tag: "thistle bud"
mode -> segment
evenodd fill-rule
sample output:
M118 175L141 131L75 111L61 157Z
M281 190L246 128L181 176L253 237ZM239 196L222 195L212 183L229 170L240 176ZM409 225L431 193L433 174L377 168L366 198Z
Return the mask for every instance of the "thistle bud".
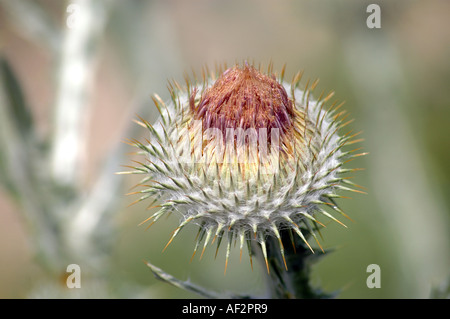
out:
M139 183L144 189L133 193L142 195L136 202L151 198L158 203L158 210L143 222L151 225L164 215L176 212L181 215L180 224L171 235L165 249L186 225L194 223L200 227L194 246L194 254L200 250L202 255L209 243L217 242L217 250L221 242L226 242L226 269L233 241L237 242L241 255L246 246L251 259L253 242L259 243L268 270L266 242L268 237L276 238L279 244L279 251L286 267L282 237L286 234L299 237L309 249L313 251L305 233L309 233L320 244L315 234L318 225L324 226L320 219L324 217L345 226L338 216L348 217L335 203L339 190L361 192L344 174L358 169L346 169L342 165L352 157L364 155L356 150L343 151L343 147L360 141L352 131L340 136L340 130L351 121L345 121L346 113L340 109L342 105L336 103L326 107L333 94L321 94L318 100L314 100L311 95L318 82L307 83L303 91L299 89L301 73L297 74L291 83L284 82L284 68L279 76L273 75L271 65L267 74L246 63L222 71L221 67L209 75L205 70L202 83L193 83L187 78L184 87L175 82L170 84L171 101L165 104L156 94L153 99L161 116L153 126L142 118L138 123L149 130L149 139L144 142L132 141L132 145L138 147L145 158L145 162L133 167L130 173L143 174L143 180Z

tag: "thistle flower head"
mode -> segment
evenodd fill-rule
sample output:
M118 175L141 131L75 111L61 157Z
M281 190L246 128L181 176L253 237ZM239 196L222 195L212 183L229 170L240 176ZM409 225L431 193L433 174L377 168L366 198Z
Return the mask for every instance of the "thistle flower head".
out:
M282 235L299 236L307 247L313 251L304 233L310 233L316 240L315 229L324 225L319 219L319 215L345 226L335 215L347 216L336 204L335 199L340 197L338 190L361 192L343 175L356 169L345 169L342 165L352 157L363 155L356 150L344 151L342 147L359 141L351 131L341 136L339 131L351 121L345 121L346 113L340 110L341 104L325 105L334 94L321 94L317 101L310 96L319 81L308 82L303 90L298 89L302 73L298 73L290 83L284 82L284 68L279 76L274 75L270 64L267 74L246 63L224 70L220 67L212 74L206 68L201 83L193 83L187 78L184 88L174 81L170 86L171 102L164 103L156 94L153 99L160 114L158 121L153 125L142 119L138 123L149 130L149 139L144 142L132 141L132 145L138 147L145 156L145 162L132 167L130 172L145 175L139 185L144 188L132 194L142 194L136 202L149 198L158 203L158 210L142 223L154 224L162 215L178 212L181 216L180 225L173 231L166 248L185 226L192 223L199 225L199 233L196 239L193 257L199 249L202 254L209 243L217 242L217 249L223 240L227 242L226 259L227 264L233 240L238 242L241 254L246 245L251 259L251 241L257 241L267 262L266 238L270 235L278 239L280 252L284 259Z

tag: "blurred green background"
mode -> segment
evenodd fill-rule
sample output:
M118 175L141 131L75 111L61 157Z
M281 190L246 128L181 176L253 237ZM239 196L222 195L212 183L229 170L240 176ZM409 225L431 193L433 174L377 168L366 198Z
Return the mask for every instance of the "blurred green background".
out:
M277 71L287 64L286 78L291 79L298 70L305 70L305 78L321 78L316 93L334 90L337 101L346 101L345 106L355 120L350 128L362 132L364 149L369 155L349 163L349 167L364 167L364 171L355 174L355 182L366 187L369 195L351 194L352 200L340 200L342 207L355 222L348 222L348 230L332 223L323 232L323 247L336 249L314 267L313 282L327 291L340 290L339 298L429 298L436 287L446 290L450 268L450 1L255 1L117 1L92 1L103 13L103 24L93 46L88 48L92 56L84 132L85 145L80 170L81 182L88 195L107 156L119 156L112 171L123 170L118 164L130 164L130 158L125 154L134 150L125 147L122 153L110 153L126 136L125 131L137 113L152 122L158 116L149 96L155 93L168 100L167 81L172 78L183 83L183 74L217 62L233 63L247 59L267 65L271 59ZM136 225L150 215L145 203L127 207L135 198L123 196L136 182L135 177L114 176L124 186L113 194L115 212L106 216L113 225L104 232L110 241L103 267L91 268L88 275L82 272L81 296L98 297L197 298L194 294L174 288L155 279L142 260L147 260L179 278L203 285L216 291L259 292L263 289L262 269L256 267L252 272L246 259L239 263L238 251L231 257L225 277L223 253L214 260L214 249L208 249L200 262L197 257L189 264L197 229L188 227L165 252L161 252L177 223L178 215L160 221L147 231ZM66 33L73 31L68 25L71 14L68 8L73 1L29 1L1 0L0 5L0 48L2 58L8 62L22 89L33 120L36 140L45 140L54 133L60 64L67 52L61 50ZM42 270L34 254L33 224L20 201L21 194L9 191L7 183L0 183L0 298L57 297L74 296L57 285L59 276ZM366 6L375 2L381 7L381 29L368 29ZM381 289L370 289L366 286L367 268L372 263L381 267ZM39 171L44 163L39 161L33 168Z

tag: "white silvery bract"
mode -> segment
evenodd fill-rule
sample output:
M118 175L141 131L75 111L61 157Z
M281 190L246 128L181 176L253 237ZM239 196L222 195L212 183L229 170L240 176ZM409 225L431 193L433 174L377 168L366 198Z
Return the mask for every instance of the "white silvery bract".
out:
M335 198L342 197L335 192L341 190L362 192L353 188L359 186L351 182L344 174L358 169L343 168L343 164L353 157L365 155L354 150L344 151L342 147L359 141L352 132L339 136L339 130L351 121L345 121L346 112L340 110L341 104L324 105L334 94L321 95L317 101L312 98L311 93L318 81L306 85L303 91L298 88L302 73L297 74L291 83L283 82L284 68L280 76L265 75L246 63L242 68L238 66L203 77L203 83L193 84L187 80L184 88L174 82L170 89L172 100L165 104L156 94L153 99L160 113L160 117L153 126L142 118L138 123L148 129L150 136L145 142L131 141L130 144L139 148L146 160L125 173L143 174L145 178L138 184L144 188L131 194L141 194L137 202L150 198L154 199L150 206L156 203L159 210L143 222L152 224L165 214L176 212L181 215L180 225L173 231L166 248L186 224L193 223L199 225L199 233L196 238L194 253L201 249L201 256L209 243L217 242L219 247L224 238L227 243L226 258L227 264L233 241L237 241L241 254L246 245L251 259L252 241L258 241L268 270L266 240L270 235L278 239L280 252L284 261L284 249L281 235L299 236L307 247L313 250L306 238L306 232L316 238L317 225L324 226L319 220L319 215L345 225L332 214L347 216L336 204Z

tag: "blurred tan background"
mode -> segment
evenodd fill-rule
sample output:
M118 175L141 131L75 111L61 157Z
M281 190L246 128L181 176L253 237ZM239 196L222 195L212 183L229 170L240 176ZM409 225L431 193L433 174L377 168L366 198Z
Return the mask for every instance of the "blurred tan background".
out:
M363 132L363 147L370 155L350 163L350 167L365 167L364 171L356 173L355 182L367 187L368 195L349 195L354 199L341 201L342 207L355 221L347 230L332 224L323 231L323 246L336 250L320 262L314 270L314 282L327 291L340 290L339 298L428 298L433 287L444 285L450 274L450 3L446 1L286 1L172 1L103 1L107 7L105 24L96 46L92 84L88 101L87 144L83 154L83 183L87 189L92 183L105 155L121 141L137 110L144 109L149 120L156 120L156 110L150 102L150 94L157 93L165 100L170 98L166 87L169 78L183 82L183 73L200 67L206 63L241 61L247 59L267 65L271 59L278 71L287 63L286 79L290 79L299 70L305 70L305 77L321 78L316 92L334 90L336 99L345 103L353 118L352 129ZM134 199L123 196L135 181L125 177L118 213L111 217L118 228L109 263L116 282L130 290L130 297L136 284L143 289L146 297L165 298L196 298L193 294L178 290L156 280L141 260L148 260L180 278L208 286L212 289L243 292L259 291L263 285L259 269L251 271L247 261L234 256L224 277L224 260L219 256L215 262L212 248L200 262L197 257L190 263L196 231L193 227L179 236L165 253L161 251L176 225L177 215L160 222L147 231L136 225L149 214L144 203L126 208ZM59 57L52 48L62 41L60 36L53 38L32 24L33 20L27 10L11 4L12 0L2 0L0 4L0 54L8 61L18 77L34 119L38 135L43 138L52 134ZM30 247L32 242L26 217L9 193L0 188L0 298L28 298L43 275ZM67 31L68 1L32 1L61 36ZM367 5L373 2L381 6L381 30L366 27ZM368 289L366 266L374 263L381 266L381 289ZM123 157L121 164L129 164L129 158Z

